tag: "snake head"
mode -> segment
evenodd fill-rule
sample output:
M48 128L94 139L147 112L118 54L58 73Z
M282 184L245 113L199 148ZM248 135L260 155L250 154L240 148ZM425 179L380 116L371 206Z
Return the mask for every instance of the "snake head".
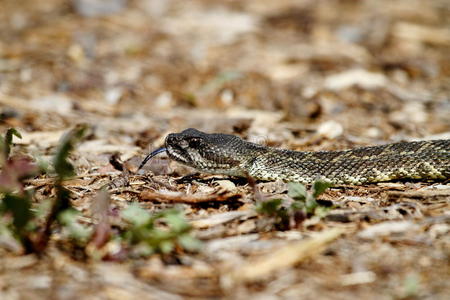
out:
M230 174L228 175L242 176L240 169L241 162L237 158L236 149L239 149L238 145L243 142L239 137L225 134L208 134L192 128L190 128L178 133L172 133L167 136L165 142L165 146L169 158L181 163L199 170L211 173Z

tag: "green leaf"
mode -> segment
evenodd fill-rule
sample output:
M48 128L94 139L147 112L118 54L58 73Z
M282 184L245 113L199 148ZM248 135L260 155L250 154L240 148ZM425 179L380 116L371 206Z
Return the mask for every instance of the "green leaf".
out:
M271 199L263 202L259 204L258 205L256 208L257 212L260 213L269 215L273 215L277 213L277 212L280 208L282 203L282 199L277 198L275 199Z
M174 242L170 240L164 240L166 241L162 241L159 245L159 248L161 252L166 254L171 252L174 248Z
M191 227L190 226L185 220L183 215L180 211L176 210L171 210L164 215L164 218L170 227L172 231L177 232L182 232L187 230Z
M11 149L13 136L15 136L21 139L22 137L20 133L14 128L9 128L6 133L5 135L3 148L5 158L8 159L10 152Z
M180 236L179 235L178 240L179 244L185 249L189 251L195 251L200 249L202 244L198 239L194 237L189 234L184 234Z
M305 202L295 201L291 204L291 209L294 211L301 210L305 208Z
M164 229L154 228L149 232L147 238L149 238L153 244L157 246L161 241L165 240L170 239L173 235L170 231L165 228Z
M412 298L416 297L419 293L420 284L420 280L419 276L416 275L418 274L410 274L404 279L403 286L403 290L404 298Z
M11 229L6 222L0 222L0 239L2 242L2 248L4 248L17 254L22 254L24 250L23 246L17 238L14 233Z
M330 208L321 206L317 206L314 211L314 215L320 217L318 218L323 218L327 215L330 210Z
M324 191L333 185L329 182L322 180L316 180L313 184L313 197L316 198L324 192L326 192Z
M78 219L79 213L79 212L74 209L67 209L63 211L58 215L58 221L63 224L66 225L76 222L77 217Z
M288 196L296 200L298 200L302 201L306 199L307 195L307 191L304 185L300 183L292 182L291 181L288 185Z
M46 200L43 200L39 203L37 205L32 211L33 211L35 216L39 221L39 219L43 219L46 215L47 216L50 210L53 202L48 199L44 199Z
M26 195L21 196L13 195L7 192L3 199L4 206L6 210L11 212L13 216L13 224L19 232L23 229L32 217L31 208L31 203L30 198Z
M131 223L135 226L142 226L146 225L151 221L151 217L149 213L145 210L141 208L138 204L133 203L126 208L121 213L122 218Z
M315 199L314 197L308 197L305 204L306 212L309 214L314 214L315 210L319 205Z
M78 222L78 218L80 214L77 210L70 208L59 213L58 217L58 221L66 228L69 233L69 236L80 242L86 242L89 238L91 236L92 232L91 228L84 226Z
M58 148L53 161L55 171L60 179L60 181L71 177L75 174L75 170L73 166L67 159L71 151L73 151L76 144L78 142L83 138L87 130L87 125L79 125L64 135Z

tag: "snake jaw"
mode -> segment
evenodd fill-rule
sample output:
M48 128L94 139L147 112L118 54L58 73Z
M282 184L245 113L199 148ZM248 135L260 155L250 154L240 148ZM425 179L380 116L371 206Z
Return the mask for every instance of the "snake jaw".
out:
M189 150L189 146L188 142L182 139L178 136L175 134L169 134L166 138L165 144L167 151L168 156L172 159L179 162L184 164L188 164L188 165L192 163L192 159Z

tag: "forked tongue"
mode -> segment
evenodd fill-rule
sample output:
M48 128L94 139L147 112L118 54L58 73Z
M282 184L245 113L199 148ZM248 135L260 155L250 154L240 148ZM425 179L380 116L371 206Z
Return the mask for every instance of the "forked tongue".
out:
M160 148L152 152L148 155L145 158L140 165L137 171L138 171L152 158L158 154L159 154L163 152L167 151L167 148L163 148L165 147L161 148Z

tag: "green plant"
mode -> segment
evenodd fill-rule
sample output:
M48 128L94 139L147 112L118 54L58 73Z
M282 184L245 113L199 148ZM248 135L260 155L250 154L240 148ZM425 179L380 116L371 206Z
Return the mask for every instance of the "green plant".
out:
M180 246L185 249L191 251L197 250L201 243L190 234L191 227L186 221L181 211L177 209L170 209L151 215L146 211L134 203L122 212L122 218L130 224L125 230L123 234L123 238L133 249L135 254L140 255L148 255L156 252L163 253L168 253L174 250L175 246Z
M316 198L332 185L326 181L316 180L312 185L312 192L308 191L305 186L299 183L288 183L288 195L293 201L289 204L285 204L282 199L276 198L265 201L257 205L256 209L259 214L271 217L276 228L281 230L285 230L295 226L306 218L315 216L321 218L327 214L329 208L321 205L317 202Z
M54 185L56 192L48 213L42 213L42 209L39 208L32 210L32 206L33 190L24 191L25 184L24 180L37 174L39 169L35 163L28 157L22 156L10 156L13 136L21 138L20 132L13 128L7 131L4 138L0 138L2 170L0 174L0 189L1 199L0 212L3 216L3 221L12 233L24 247L26 252L35 252L40 253L46 248L51 232L51 226L61 213L67 210L72 210L70 203L70 192L63 187L63 181L74 175L74 167L67 160L70 153L74 148L75 144L83 137L87 127L82 124L70 131L64 136L54 157L53 165L56 175ZM61 222L62 225L68 226L67 218L65 218L66 222ZM37 223L44 223L38 227ZM43 218L43 222L38 221Z
M305 186L299 183L289 183L288 194L294 201L292 204L292 208L295 210L301 210L308 216L315 216L324 217L329 208L319 205L316 199L320 195L328 189L331 185L330 183L322 180L315 180L312 185L312 191L308 192L305 187Z
M10 156L13 139L13 135L21 139L20 133L15 128L11 128L6 131L5 137L0 137L0 161L2 169L0 175L0 213L2 220L2 231L6 236L16 238L20 244L13 247L17 249L22 247L19 245L23 245L27 252L31 250L32 244L28 232L27 227L32 219L31 204L32 193L29 191L25 191L23 181L25 179L35 175L38 169L36 165L32 162L30 158L23 156ZM16 240L9 239L11 244Z
M59 221L61 225L66 226L70 232L72 232L71 236L75 238L80 237L77 233L72 231L79 227L70 222L76 222L76 218L72 215L69 219L67 216L71 216L71 212L74 210L71 205L70 200L71 193L63 185L63 181L75 175L75 170L73 165L68 160L69 155L74 149L76 144L83 139L88 128L86 125L78 125L63 136L55 154L53 161L53 165L56 175L54 186L56 191L50 210L46 219L42 230L36 239L35 245L35 249L39 252L43 251L46 247L51 233L51 226L55 221ZM60 215L64 214L67 211L69 211L66 217Z

